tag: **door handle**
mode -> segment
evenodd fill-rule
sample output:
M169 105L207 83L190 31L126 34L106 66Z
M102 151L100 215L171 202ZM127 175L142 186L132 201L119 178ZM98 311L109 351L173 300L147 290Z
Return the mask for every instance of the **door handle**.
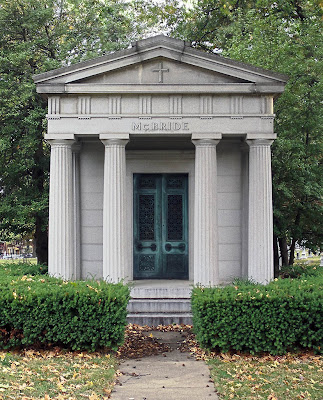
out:
M179 249L180 251L184 251L186 247L185 244L186 243L180 243L179 245L175 246L171 245L173 244L167 243L165 246L165 250L169 252L170 251L173 249Z
M153 251L156 251L157 249L157 247L155 243L152 243L152 244L148 246L144 246L140 243L138 243L137 246L136 245L138 251L142 251L145 248L149 248Z

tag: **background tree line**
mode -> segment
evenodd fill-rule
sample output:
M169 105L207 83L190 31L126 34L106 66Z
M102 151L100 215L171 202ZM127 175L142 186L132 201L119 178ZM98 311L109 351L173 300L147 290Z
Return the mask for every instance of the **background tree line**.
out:
M0 238L9 239L15 236L33 235L36 248L36 254L40 263L47 263L48 219L49 147L42 138L46 129L46 101L37 94L32 78L33 74L39 73L124 48L133 40L140 36L141 26L134 19L135 8L129 4L118 0L0 0L0 187Z
M126 47L133 41L153 33L164 32L174 37L191 41L193 46L209 52L218 52L224 56L289 75L285 93L275 101L275 130L279 136L272 146L275 244L275 265L277 270L279 252L285 265L293 263L296 242L315 250L323 248L323 183L322 156L323 152L322 131L322 26L323 8L320 0L199 0L180 4L175 0L156 3L144 0L132 2L112 0L0 0L0 156L0 236L34 234L39 261L46 262L47 252L48 175L48 147L44 141L46 104L35 91L31 75Z

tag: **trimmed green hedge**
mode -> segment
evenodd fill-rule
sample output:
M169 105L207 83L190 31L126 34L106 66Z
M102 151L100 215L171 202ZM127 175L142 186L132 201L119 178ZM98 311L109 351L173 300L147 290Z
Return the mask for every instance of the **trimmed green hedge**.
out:
M129 288L121 283L113 284L102 281L65 281L43 275L33 275L14 276L7 273L0 267L0 310L0 348L9 348L20 346L32 345L36 343L59 345L73 349L89 349L93 350L105 347L115 349L123 342L127 312L126 308L129 300Z
M265 286L245 283L223 288L206 288L198 287L194 288L192 295L193 324L197 339L205 348L219 350L225 352L231 350L254 353L267 352L274 354L282 354L290 350L301 348L311 348L322 354L323 340L323 274L313 277L292 280L288 279L278 279Z

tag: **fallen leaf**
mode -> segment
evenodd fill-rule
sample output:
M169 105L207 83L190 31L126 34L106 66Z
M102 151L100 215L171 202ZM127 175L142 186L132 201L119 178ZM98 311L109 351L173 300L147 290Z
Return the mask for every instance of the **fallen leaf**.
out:
M112 390L111 388L103 388L103 392L107 395L110 395Z

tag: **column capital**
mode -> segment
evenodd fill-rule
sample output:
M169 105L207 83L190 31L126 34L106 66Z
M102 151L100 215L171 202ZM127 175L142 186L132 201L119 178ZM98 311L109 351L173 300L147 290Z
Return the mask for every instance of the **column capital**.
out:
M193 139L192 142L195 146L196 147L216 147L217 145L220 141L220 139Z
M71 147L75 144L75 140L73 139L46 139L46 141L51 145L49 146L64 147Z
M247 143L249 147L266 147L266 146L270 147L274 141L273 139L247 139L246 142Z
M129 139L128 139L111 138L107 139L101 139L101 141L104 145L106 147L125 147L126 145L129 141Z

